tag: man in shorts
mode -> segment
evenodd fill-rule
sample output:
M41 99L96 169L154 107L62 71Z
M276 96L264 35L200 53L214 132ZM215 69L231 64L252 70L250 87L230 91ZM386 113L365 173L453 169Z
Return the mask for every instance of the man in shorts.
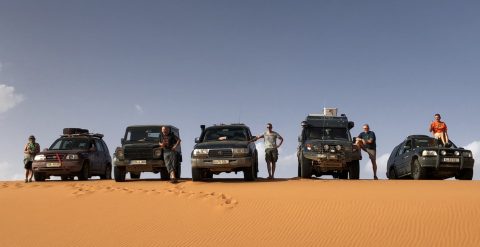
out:
M39 144L35 142L35 138L32 134L28 139L29 142L25 145L24 150L24 167L26 171L25 174L25 183L32 182L33 173L32 166L33 161L36 154L40 153L40 146Z
M374 176L374 180L378 180L377 173L376 175L377 170L376 157L376 137L374 132L370 130L369 125L364 123L363 128L363 132L359 134L357 138L356 145L358 146L364 151L368 154L372 164L373 172Z
M283 141L283 137L281 136L276 132L271 129L273 128L271 123L267 123L267 129L262 135L255 137L254 141L255 141L259 139L264 138L265 152L265 158L267 165L268 175L269 173L268 179L274 179L274 175L276 166L276 163L278 159L278 148L282 145ZM277 146L277 138L280 139L280 142Z
M447 131L448 130L447 126L445 122L441 121L441 117L438 113L434 115L435 120L430 124L430 128L429 130L436 139L440 139L445 147L446 146L447 146L449 142L449 139Z

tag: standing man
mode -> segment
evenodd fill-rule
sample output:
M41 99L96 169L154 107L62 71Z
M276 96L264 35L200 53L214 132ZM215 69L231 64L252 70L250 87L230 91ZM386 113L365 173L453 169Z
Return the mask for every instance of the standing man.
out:
M28 143L25 145L24 150L24 167L26 171L25 174L25 183L32 182L33 173L32 166L33 161L36 154L40 153L40 146L39 144L35 142L35 137L31 134L28 139Z
M264 138L265 154L265 158L267 165L268 175L269 173L268 179L274 179L274 175L276 166L276 163L278 159L278 148L282 145L283 141L283 137L278 134L278 133L272 130L272 125L271 123L267 123L267 129L262 135L255 137L254 141L258 140L259 139ZM276 141L278 137L279 140L280 138L280 143L277 145Z
M180 138L170 131L170 126L163 126L161 130L160 141L160 147L163 148L164 161L169 174L170 174L170 179L171 183L178 183L175 173L176 166L177 160L177 155L176 148L181 142Z
M431 132L434 137L434 138L439 139L441 140L444 146L446 146L448 142L449 144L449 139L447 131L447 124L446 126L445 122L441 121L441 117L438 113L434 115L434 118L435 120L431 122L429 131Z
M370 130L369 125L364 123L363 128L363 132L358 135L357 144L360 148L361 148L368 154L371 161L374 175L374 180L378 180L377 174L376 153L376 137L374 132Z

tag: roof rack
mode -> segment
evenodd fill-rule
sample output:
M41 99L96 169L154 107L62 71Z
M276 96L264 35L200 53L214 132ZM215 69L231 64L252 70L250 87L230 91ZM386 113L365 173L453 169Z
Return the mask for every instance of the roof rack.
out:
M104 136L103 134L95 133L82 133L78 134L62 134L61 137L94 137L102 139Z

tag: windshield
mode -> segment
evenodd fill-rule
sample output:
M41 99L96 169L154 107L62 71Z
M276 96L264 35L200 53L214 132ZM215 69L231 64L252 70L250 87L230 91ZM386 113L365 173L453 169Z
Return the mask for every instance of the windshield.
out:
M426 138L422 139L414 139L413 142L413 146L414 148L423 147L438 147L441 142L439 140L432 138ZM456 147L450 140L449 142L452 146L450 147L455 148L457 148Z
M83 139L77 138L61 138L63 139L59 139L53 143L49 149L50 150L86 150L93 146L93 144L89 139L81 138Z
M346 128L331 128L315 127L311 127L313 128L309 128L305 129L305 134L307 139L311 139L330 140L348 140L348 133Z
M127 129L126 138L125 140L128 142L137 141L141 141L158 142L160 137L161 129L160 127L143 127L139 128L131 128Z
M202 141L223 141L228 140L233 141L231 140L238 141L247 141L247 131L245 128L231 127L232 128L227 127L225 128L215 128L207 129L205 133L204 140Z

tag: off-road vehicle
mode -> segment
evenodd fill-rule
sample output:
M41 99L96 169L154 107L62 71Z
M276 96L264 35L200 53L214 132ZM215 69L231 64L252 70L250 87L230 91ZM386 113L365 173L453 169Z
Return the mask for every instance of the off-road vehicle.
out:
M60 176L62 180L72 180L76 176L80 180L86 180L93 176L100 176L101 179L111 179L112 161L108 148L103 139L103 134L91 134L88 130L79 128L65 128L62 135L47 149L41 152L35 156L32 167L34 174L35 181L43 181L51 176Z
M298 164L298 176L304 178L309 178L313 175L318 177L324 175L331 175L335 178L348 179L359 179L359 160L362 159L360 151L354 144L355 138L351 137L350 129L354 128L354 122L349 121L345 115L337 116L337 108L324 108L324 114L309 114L302 123L302 132L298 139L299 143L297 150Z
M116 148L114 155L114 175L115 181L120 182L125 181L127 173L130 173L130 178L135 179L139 179L142 172L147 172L160 173L161 179L164 180L169 180L169 175L164 161L163 150L159 145L162 126L168 126L173 133L180 138L179 129L174 126L168 125L137 125L127 127L125 133L124 138L121 139L122 146ZM181 171L181 164L182 160L181 145L176 148L177 154L176 177L180 179Z
M230 124L228 125L223 124L211 126L205 129L205 125L201 125L201 136L195 139L196 144L191 154L192 178L193 181L199 181L206 178L212 178L214 174L219 174L222 172L243 172L245 180L252 181L256 179L258 171L258 154L254 142L250 141L253 139L249 127L243 124Z
M412 178L416 180L421 179L444 179L452 177L462 180L472 180L473 176L474 159L471 151L463 148L457 147L451 140L447 148L438 140L425 135L412 135L407 137L404 141L395 147L390 156L387 165L387 176L389 179L408 178Z

